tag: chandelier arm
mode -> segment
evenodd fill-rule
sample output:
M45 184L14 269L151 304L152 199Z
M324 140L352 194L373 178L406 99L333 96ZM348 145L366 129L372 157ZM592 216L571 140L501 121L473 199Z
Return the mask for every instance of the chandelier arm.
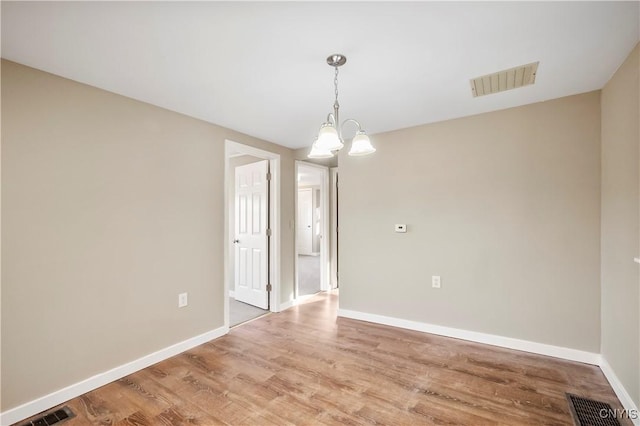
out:
M375 152L375 148L371 146L369 138L364 131L360 123L354 119L348 119L342 122L340 121L339 110L340 105L338 100L339 96L338 85L339 67L343 65L346 61L346 56L339 54L335 54L327 57L327 63L334 68L334 97L333 111L327 115L327 121L321 125L318 136L312 145L312 151L309 155L310 158L322 158L330 156L332 151L337 151L344 147L344 138L342 132L343 127L350 122L354 123L356 127L356 132L352 139L352 146L348 154L354 156L366 155Z
M334 126L337 126L337 122L336 117L334 114L335 113L329 113L327 116L327 123L334 124Z
M340 127L339 132L340 137L343 141L344 139L342 133L342 129L346 124L350 122L354 123L357 127L357 130L356 135L358 132L362 132L362 127L358 121L354 119L346 119L342 124Z

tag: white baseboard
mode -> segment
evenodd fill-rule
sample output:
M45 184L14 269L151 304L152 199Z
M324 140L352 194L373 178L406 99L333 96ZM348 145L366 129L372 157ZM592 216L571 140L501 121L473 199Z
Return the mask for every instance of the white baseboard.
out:
M280 312L285 310L302 303L307 300L312 298L317 295L315 294L310 294L308 295L300 296L296 299L287 301L288 302L281 303L279 306L279 310L276 312ZM320 290L323 291L325 290Z
M311 299L317 295L317 293L313 293L315 294L311 294L298 296L298 298L293 301L293 305L297 305L301 304L306 301L310 299Z
M639 413L638 408L606 360L598 354L584 351L500 336L435 325L413 321L343 309L338 309L338 316L450 337L481 343L597 365L599 365L625 409L634 413ZM18 422L97 388L214 339L229 333L228 327L221 327L173 345L69 386L4 412L0 413L0 425L8 425ZM280 312L295 305L297 301L291 300L280 304ZM635 426L640 426L640 418L632 419Z
M281 303L280 303L278 312L281 312L294 306L295 302L294 300L289 300L289 301Z
M310 295L300 296L296 299L288 301L280 304L278 313L279 312L283 311L299 304L315 296L315 294Z
M464 330L397 318L343 309L338 309L338 316L360 320L407 329L475 342L549 356L596 365L600 363L600 355L595 353L512 338Z
M628 410L629 416L635 426L640 426L640 412L638 408L615 373L612 368L604 357L601 357L600 367L605 376L613 389L616 395L625 409ZM630 417L630 413L635 413L635 418Z
M220 327L147 355L135 360L89 378L19 406L0 413L0 424L4 426L18 422L83 394L164 360L202 344L222 336L228 333L228 327Z

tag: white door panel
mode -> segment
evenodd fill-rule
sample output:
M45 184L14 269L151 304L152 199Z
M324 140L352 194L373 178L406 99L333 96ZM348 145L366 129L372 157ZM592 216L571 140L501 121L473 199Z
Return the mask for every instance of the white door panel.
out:
M298 190L297 244L298 254L311 255L313 251L312 243L313 217L312 197L313 193L311 188L307 188Z
M267 224L268 184L267 177L269 161L265 160L243 166L239 166L235 168L236 186L236 192L235 196L236 210L235 249L236 257L235 276L236 284L235 299L268 310L268 298L267 285L268 281L267 256Z

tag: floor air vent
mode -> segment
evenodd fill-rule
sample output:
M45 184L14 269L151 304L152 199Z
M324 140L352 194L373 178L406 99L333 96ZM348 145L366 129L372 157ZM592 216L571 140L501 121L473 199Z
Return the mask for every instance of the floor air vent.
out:
M64 421L75 417L75 414L66 406L62 407L62 408L52 412L47 413L25 423L21 426L48 426L56 424L59 424Z
M567 394L567 397L574 422L577 426L620 426L619 422L616 418L616 412L609 404L602 402L575 396L577 395Z

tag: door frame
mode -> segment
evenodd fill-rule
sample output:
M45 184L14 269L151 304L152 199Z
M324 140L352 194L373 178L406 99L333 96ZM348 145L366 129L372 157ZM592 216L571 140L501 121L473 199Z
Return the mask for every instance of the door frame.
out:
M329 168L325 166L315 164L299 160L296 160L294 165L295 173L294 210L296 213L294 232L295 237L294 242L294 300L299 301L299 278L298 273L299 267L298 262L297 231L298 191L299 187L298 180L299 166L302 165L305 167L314 168L321 172L322 175L320 189L320 197L322 205L321 211L322 213L321 223L322 231L321 233L322 237L320 244L320 291L326 291L330 289L330 284L329 279L331 271L330 262L330 248L329 244L330 240L328 237L330 233L329 224Z
M330 167L331 184L331 203L330 248L330 258L331 270L330 283L331 289L337 289L339 284L338 243L339 236L338 205L339 201L338 184L338 167Z
M225 139L224 197L224 311L224 327L229 328L229 295L230 283L234 279L234 271L230 271L229 264L229 252L234 249L233 244L232 232L229 228L229 203L235 200L229 200L229 176L231 172L229 159L236 156L247 155L268 160L271 177L269 184L269 225L271 232L268 248L269 254L269 282L273 286L270 296L270 312L277 312L281 310L280 296L281 290L280 286L281 230L280 222L281 212L281 193L280 189L281 173L281 160L279 154Z

